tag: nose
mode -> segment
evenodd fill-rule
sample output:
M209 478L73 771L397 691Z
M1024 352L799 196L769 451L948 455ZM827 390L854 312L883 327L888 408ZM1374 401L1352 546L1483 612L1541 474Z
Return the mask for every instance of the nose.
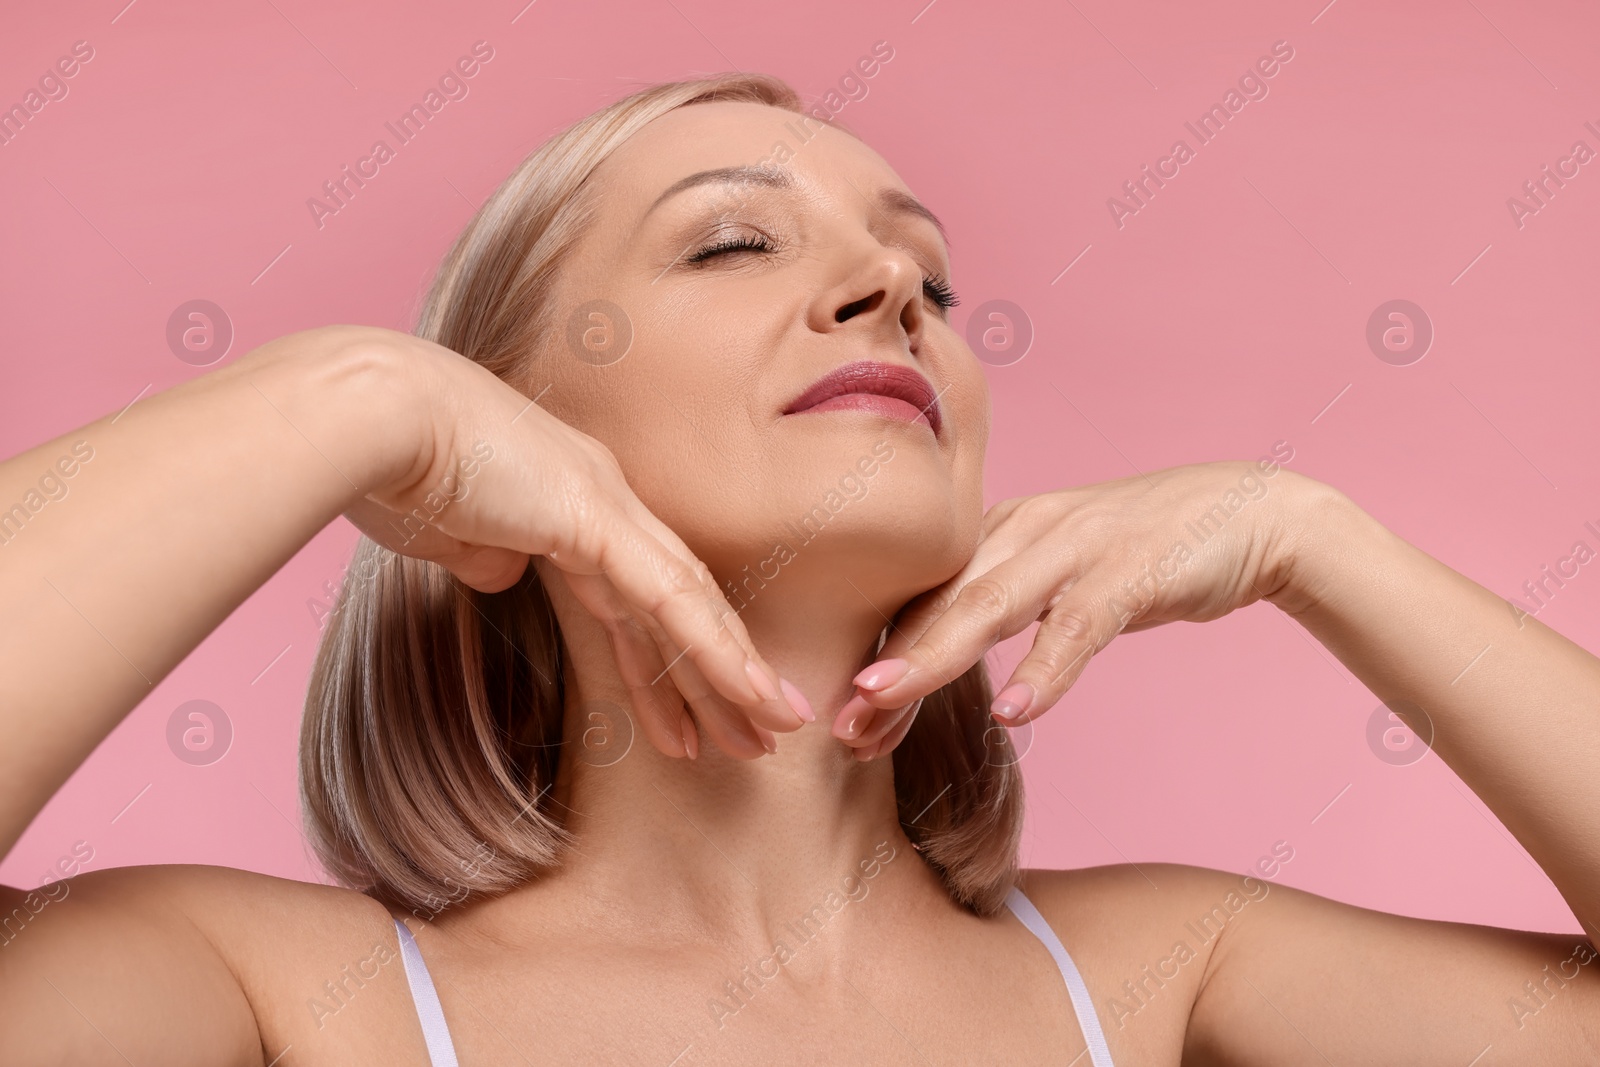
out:
M810 326L821 333L847 329L865 332L877 340L908 348L913 357L918 354L926 326L927 311L923 305L923 275L917 264L907 253L871 242L864 254L857 253L840 282L818 295L809 312Z

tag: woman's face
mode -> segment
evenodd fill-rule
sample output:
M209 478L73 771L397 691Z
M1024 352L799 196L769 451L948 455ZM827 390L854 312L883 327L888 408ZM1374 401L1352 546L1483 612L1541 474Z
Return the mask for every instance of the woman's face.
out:
M779 588L785 601L798 594L847 595L846 579L879 610L889 610L957 572L975 548L982 515L982 465L989 424L988 390L978 362L941 307L938 279L950 279L950 263L942 233L887 163L854 137L788 111L750 103L714 103L676 109L632 136L593 175L599 215L561 277L556 335L532 370L534 391L551 386L540 403L612 449L635 492L710 568L738 608ZM823 380L851 364L858 373L832 383Z

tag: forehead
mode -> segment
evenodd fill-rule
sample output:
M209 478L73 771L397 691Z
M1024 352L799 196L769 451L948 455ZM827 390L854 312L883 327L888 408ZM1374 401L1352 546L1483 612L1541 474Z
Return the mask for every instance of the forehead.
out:
M636 223L660 194L681 179L704 170L756 166L777 167L792 174L799 186L812 194L853 196L852 187L864 194L887 188L909 190L881 156L850 134L789 110L745 102L718 102L680 107L650 122L615 150L593 175L613 205L627 204Z

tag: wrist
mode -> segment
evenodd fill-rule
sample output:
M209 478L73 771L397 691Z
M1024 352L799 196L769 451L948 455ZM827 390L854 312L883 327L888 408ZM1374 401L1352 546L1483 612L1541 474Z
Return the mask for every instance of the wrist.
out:
M302 331L276 339L249 354L236 366L250 384L308 441L349 484L351 504L367 495L420 478L431 462L431 421L427 415L426 388L418 382L422 369L403 341L416 341L409 336L382 329L340 325Z
M1284 471L1290 476L1277 522L1269 566L1265 569L1271 582L1264 598L1291 616L1299 615L1324 601L1335 582L1335 573L1341 561L1349 556L1373 520L1343 492L1327 484L1299 473Z

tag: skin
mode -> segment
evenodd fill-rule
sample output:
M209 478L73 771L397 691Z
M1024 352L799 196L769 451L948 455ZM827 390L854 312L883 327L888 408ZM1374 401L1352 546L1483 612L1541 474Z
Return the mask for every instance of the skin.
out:
M238 604L339 513L381 535L384 515L410 510L480 438L496 457L410 550L483 590L505 589L532 559L550 590L570 655L568 734L580 700L628 702L647 740L607 767L568 759L554 789L580 845L558 871L510 893L407 919L429 963L462 1062L1085 1063L1083 1041L1051 957L1011 915L979 920L955 905L899 829L888 750L908 725L915 702L1003 637L1041 620L1033 650L1010 680L1034 691L1018 722L1046 711L1114 635L1176 620L1206 621L1263 598L1304 626L1385 701L1426 707L1440 755L1525 845L1591 932L1600 916L1599 662L1582 649L1387 531L1337 490L1286 470L1149 596L1118 595L1256 464L1206 463L980 507L988 401L977 363L923 287L924 273L950 273L937 227L872 205L878 190L906 188L885 162L847 134L825 130L787 164L791 190L697 187L648 212L659 193L690 173L763 159L789 113L742 103L674 111L634 136L595 176L606 215L563 274L563 307L602 297L625 309L637 334L629 356L598 371L551 344L531 357L526 394L438 347L391 331L339 326L293 335L0 465L0 500L18 500L77 438L95 444L66 501L43 509L5 549L0 594L9 622L0 650L0 820L7 847L90 750ZM1162 864L1026 873L1023 887L1075 956L1120 1064L1581 1063L1600 1055L1600 963L1567 963L1588 940L1388 916L1229 873ZM426 1063L388 910L355 892L220 868L169 865L82 873L0 950L0 1032L7 1063ZM782 414L786 401L827 370L860 357L914 365L941 391L945 432L860 412ZM895 457L738 616L717 590L881 439ZM709 1005L831 890L841 893L820 931L735 1011ZM681 253L726 227L767 230L781 249L687 264ZM1163 965L1191 923L1235 894L1249 897L1181 966ZM310 1005L348 967L372 975L331 1010ZM896 682L869 663L888 617L896 623L882 657L907 665ZM1531 980L1548 991L1520 1023L1506 1005ZM1136 1000L1121 992L1148 964L1168 976Z

